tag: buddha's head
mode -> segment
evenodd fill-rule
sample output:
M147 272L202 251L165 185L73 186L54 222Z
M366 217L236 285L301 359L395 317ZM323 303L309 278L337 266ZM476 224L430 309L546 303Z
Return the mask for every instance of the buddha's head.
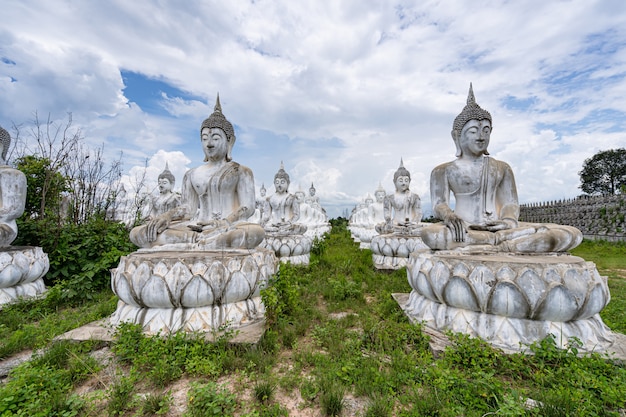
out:
M365 197L365 202L366 206L370 206L373 202L374 201L372 197L368 194L366 198Z
M11 138L9 132L0 126L0 165L6 165L6 156L10 146Z
M162 193L170 192L173 188L175 183L175 177L168 168L168 164L166 162L166 166L164 170L158 177L158 182L159 192Z
M206 119L202 122L200 131L201 139L204 142L209 137L218 136L223 136L225 140L224 144L218 144L215 148L223 146L225 147L225 161L232 161L232 149L236 140L233 126L225 117L222 113L221 106L218 93L213 113ZM207 149L204 149L205 153L205 162L209 160L210 156ZM221 135L219 131L217 130L221 130Z
M260 189L260 193L261 197L265 197L266 195L266 187L265 189L264 185L263 183Z
M401 159L400 165L394 174L394 184L397 192L405 192L409 190L409 186L411 180L409 171L403 166L403 160Z
M313 184L314 183L311 183L311 187L309 189L309 193L311 197L315 196L316 192L316 190Z
M300 190L299 190L294 193L296 194L294 194L298 202L300 203L304 202L305 198L305 194L304 191Z
M275 188L277 193L284 193L288 191L289 183L290 185L290 180L289 176L284 169L282 161L280 168L276 174L275 173L274 182Z
M456 147L456 156L460 158L463 154L463 147L474 153L488 155L487 147L488 147L492 125L492 119L490 113L482 108L476 103L473 91L472 84L470 86L466 105L460 114L455 118L451 134Z

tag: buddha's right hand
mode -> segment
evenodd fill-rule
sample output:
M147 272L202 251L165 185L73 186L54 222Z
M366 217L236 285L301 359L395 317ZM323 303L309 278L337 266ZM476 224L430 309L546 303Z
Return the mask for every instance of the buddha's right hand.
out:
M161 233L168 227L170 222L168 218L159 216L153 220L147 223L147 233L148 241L151 242L155 241L160 233Z
M465 234L466 232L463 220L455 214L451 214L444 219L444 224L448 227L452 234L452 236L455 242L465 242Z

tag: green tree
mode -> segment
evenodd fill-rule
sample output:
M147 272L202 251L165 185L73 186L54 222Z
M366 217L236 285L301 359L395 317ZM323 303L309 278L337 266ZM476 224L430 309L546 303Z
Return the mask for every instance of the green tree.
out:
M583 168L579 173L581 181L580 189L587 194L593 194L610 195L619 193L626 185L626 149L620 148L597 152L593 157L584 160Z
M29 155L20 157L16 160L17 168L24 173L27 179L27 196L24 215L30 217L42 219L51 216L58 217L63 192L67 190L67 179L59 172L54 169L49 158L32 155Z

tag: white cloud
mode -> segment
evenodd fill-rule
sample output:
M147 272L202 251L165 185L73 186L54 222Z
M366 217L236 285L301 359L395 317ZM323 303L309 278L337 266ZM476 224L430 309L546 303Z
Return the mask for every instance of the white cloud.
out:
M197 133L200 123L212 110L216 92L220 93L224 113L237 127L236 160L252 168L258 183L269 185L282 159L296 183L314 182L323 203L336 208L357 202L381 183L389 192L393 186L391 179L401 156L412 175L412 190L428 200L428 181L431 168L454 157L454 146L449 134L453 118L464 107L469 81L473 82L478 104L490 111L495 121L490 150L495 157L507 161L515 169L521 201L537 201L578 195L578 175L583 160L599 150L625 146L626 82L626 10L617 2L579 0L547 2L384 1L380 2L256 1L162 3L148 0L68 3L63 6L32 0L9 0L3 7L3 27L0 31L0 124L6 127L29 119L33 111L60 117L71 110L75 123L95 147L103 143L111 159L122 150L129 174L136 172L149 157L151 176L159 174L164 155L182 152L190 159L175 158L169 163L181 172L202 162ZM120 71L132 71L165 82L202 100L189 99L162 92L155 99L165 112L157 114L128 101ZM514 107L511 102L528 104Z

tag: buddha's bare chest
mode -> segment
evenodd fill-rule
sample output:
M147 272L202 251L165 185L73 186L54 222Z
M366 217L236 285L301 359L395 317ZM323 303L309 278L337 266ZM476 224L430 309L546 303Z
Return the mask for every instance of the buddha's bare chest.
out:
M448 173L448 181L451 190L455 193L459 193L464 194L476 192L480 187L482 182L483 170L482 164L468 164L466 165L458 166L454 165L449 168Z
M190 177L191 183L194 189L199 196L213 195L217 193L222 193L232 191L236 187L237 181L237 177L218 168L206 167L202 167L195 170Z

